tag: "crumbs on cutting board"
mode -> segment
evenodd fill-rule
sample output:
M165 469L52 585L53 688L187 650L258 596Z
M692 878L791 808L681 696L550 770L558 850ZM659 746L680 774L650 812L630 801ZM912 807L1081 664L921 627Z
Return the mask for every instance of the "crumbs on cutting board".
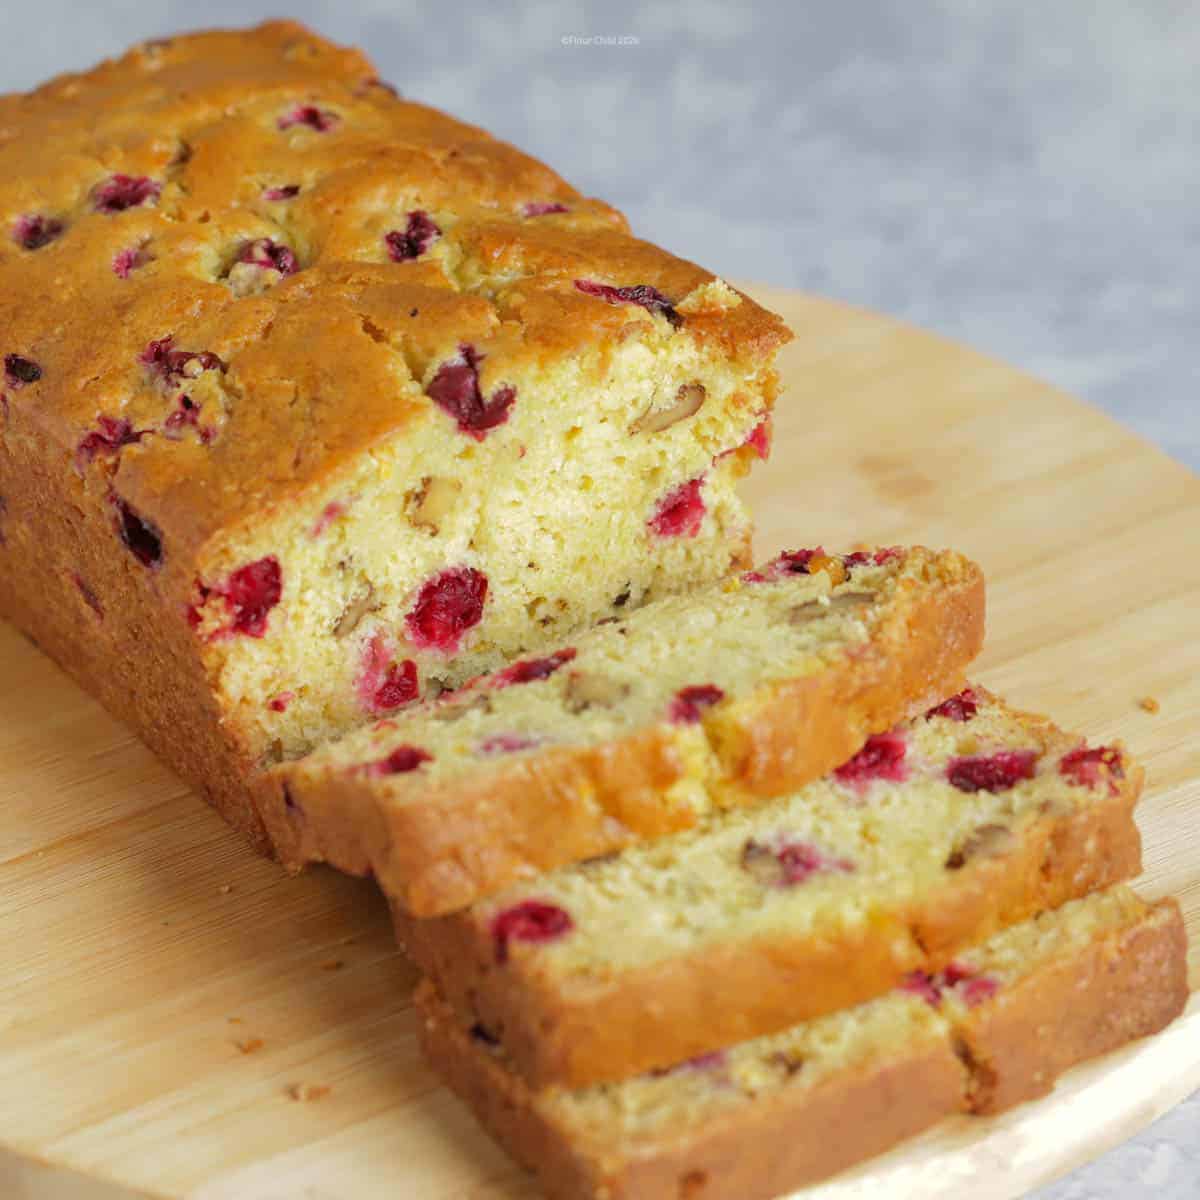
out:
M241 1054L246 1055L254 1053L263 1048L265 1043L262 1038L254 1036L244 1039L236 1040L234 1044Z
M1155 697L1149 696L1144 696L1138 699L1139 706L1148 713L1155 714L1159 712L1161 707L1159 702Z
M293 1101L302 1102L311 1102L321 1100L332 1092L332 1086L302 1083L293 1083L287 1085L284 1090L286 1095Z
M335 958L324 961L320 965L320 970L328 972L334 972L342 969L345 965L344 959Z

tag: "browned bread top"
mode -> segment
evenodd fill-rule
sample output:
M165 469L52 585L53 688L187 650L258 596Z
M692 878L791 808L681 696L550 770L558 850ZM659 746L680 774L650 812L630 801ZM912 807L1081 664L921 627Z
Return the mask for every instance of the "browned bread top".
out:
M482 437L535 387L539 365L578 355L581 383L602 377L608 351L633 338L651 350L682 338L754 375L788 336L780 321L697 267L629 236L624 218L605 204L582 197L547 167L473 127L395 95L363 55L328 43L294 22L278 21L250 30L204 33L144 44L86 73L59 77L31 93L0 98L0 328L4 405L24 408L57 443L82 476L107 487L106 475L145 521L169 528L175 547L194 550L214 533L279 504L363 451L439 407L449 436Z

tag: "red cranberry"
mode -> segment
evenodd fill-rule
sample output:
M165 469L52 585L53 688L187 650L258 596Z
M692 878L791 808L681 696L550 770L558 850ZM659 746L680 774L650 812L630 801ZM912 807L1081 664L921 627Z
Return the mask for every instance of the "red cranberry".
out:
M38 214L31 214L19 218L14 225L12 235L15 242L27 251L33 251L44 247L59 237L65 229L64 222Z
M474 568L460 567L446 570L426 582L420 590L415 605L405 619L409 640L418 647L451 653L457 650L465 633L481 621L488 588L487 577Z
M295 698L295 693L292 691L284 691L275 696L269 701L268 706L271 711L278 713L284 713Z
M342 501L332 501L325 506L310 531L310 537L316 540L335 521L345 514L348 506Z
M496 914L491 923L491 933L495 948L496 963L504 964L508 959L508 946L510 941L541 943L555 940L572 931L573 923L568 913L559 906L531 898Z
M649 528L659 537L694 537L698 533L707 510L702 494L704 480L703 475L675 488L662 499L648 523Z
M846 860L830 858L810 843L796 842L784 844L775 852L783 873L783 883L789 887L804 882L813 874L825 872L851 872L854 866Z
M456 421L461 432L481 441L489 431L507 421L510 409L516 398L516 389L510 386L499 387L485 402L480 388L478 368L484 357L469 344L459 346L461 361L443 362L426 389L426 394L441 408Z
M399 663L392 662L387 668L383 682L375 693L374 702L374 711L390 711L409 703L417 698L419 690L418 674L415 662L410 659Z
M759 458L764 461L769 459L771 448L772 430L769 416L759 423L749 435L746 444L753 448Z
M522 215L527 218L531 218L546 215L570 212L567 206L558 202L549 201L547 202L530 202L525 204L522 209Z
M1107 778L1110 790L1114 795L1118 790L1117 781L1123 779L1125 774L1120 751L1114 746L1101 746L1092 748L1082 745L1063 756L1059 765L1060 774L1074 784L1094 788L1103 778Z
M681 689L674 695L668 710L668 718L671 722L679 724L694 724L700 722L704 711L724 698L725 692L718 686L711 684L687 686Z
M515 734L498 734L485 739L480 743L478 748L479 752L485 755L500 753L510 753L535 747L539 744L539 740L527 736Z
M92 192L93 209L99 213L114 214L157 200L161 191L161 184L147 177L133 177L123 174L114 174L110 179L96 186Z
M816 873L840 872L846 873L854 871L854 865L847 860L831 858L810 842L789 841L773 846L751 839L742 847L741 866L765 886L790 887L803 883Z
M288 185L269 187L265 189L262 194L263 199L269 202L279 202L289 200L297 196L301 190L299 185Z
M842 556L842 561L847 570L870 564L881 566L891 561L902 557L904 550L900 547L886 547L873 552L858 551Z
M251 264L265 270L274 270L285 276L296 273L299 269L299 262L294 252L288 247L269 238L251 240L243 246L238 255L238 262Z
M360 702L366 711L375 714L391 711L416 699L419 693L419 682L416 664L411 659L396 663L386 635L378 631L365 646L363 665L356 684Z
M200 408L186 393L179 396L177 409L167 416L163 424L163 434L173 440L179 440L187 427L196 428L201 443L207 445L215 438L217 431L212 427L199 425Z
M907 745L904 735L894 732L872 735L860 751L851 759L835 770L834 775L840 782L861 786L872 780L879 779L895 782L903 782L908 776L908 768L905 761Z
M969 687L928 710L925 715L926 719L940 717L962 723L968 722L977 715L978 707L978 697Z
M173 349L173 334L149 343L139 358L140 362L150 368L169 384L184 378L194 378L204 371L213 370L226 371L227 365L215 354L208 351L186 351Z
M414 260L424 254L441 235L442 231L424 210L415 210L407 213L407 223L404 231L392 230L385 235L385 240L391 260L397 262Z
M7 354L4 360L5 379L8 385L15 390L20 388L27 384L38 382L43 377L43 371L40 365L31 360L15 354Z
M962 985L956 988L959 996L968 1007L972 1008L994 996L999 989L998 981L988 977L980 976L965 981Z
M900 985L900 989L915 995L922 999L933 1008L940 1008L941 996L941 989L933 976L919 970L908 973Z
M611 304L633 304L641 307L652 313L661 313L673 327L677 328L682 325L683 319L668 298L656 289L648 285L638 285L618 287L584 279L575 279L575 287L585 294L602 299Z
M231 575L223 591L226 603L233 617L232 632L261 639L267 629L269 613L280 601L282 594L282 576L280 564L275 557L269 556L240 568Z
M990 756L972 756L952 759L947 770L947 776L952 785L961 791L971 793L982 791L996 793L1008 790L1021 781L1031 779L1035 774L1038 755L1035 750L1002 750Z
M134 271L146 265L153 260L153 256L147 251L144 243L121 251L113 259L113 271L120 279L128 279Z
M566 663L572 661L578 652L571 646L542 659L525 660L515 663L498 673L493 680L493 687L502 687L546 679Z
M319 132L329 132L342 120L338 114L329 110L323 110L313 105L300 105L277 119L277 125L280 130L286 130L299 124Z
M122 541L138 561L144 566L155 568L161 565L164 553L160 531L150 522L139 515L122 499L114 493L109 498L115 510L118 533Z
M822 546L811 549L805 549L789 552L782 552L771 565L773 573L784 575L805 575L810 573L809 564L814 557L822 557L826 555Z
M974 1007L995 995L999 988L999 983L993 978L979 974L975 969L966 965L952 962L939 974L931 975L923 971L915 971L906 976L900 987L924 1000L933 1008L939 1008L945 990L953 990L968 1007Z
M409 773L416 770L424 763L432 761L433 756L421 748L410 745L401 745L373 766L373 773L380 775L391 775Z
M76 466L80 472L99 455L108 455L117 454L125 446L138 443L149 431L135 431L128 420L102 416L98 420L98 429L90 432L79 442L76 453Z

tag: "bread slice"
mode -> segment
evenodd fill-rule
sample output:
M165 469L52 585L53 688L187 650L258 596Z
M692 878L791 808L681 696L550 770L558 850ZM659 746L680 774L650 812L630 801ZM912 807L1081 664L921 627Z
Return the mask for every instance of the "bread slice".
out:
M587 631L546 657L519 662L430 704L414 708L267 773L260 807L286 862L324 860L359 875L372 870L387 894L404 910L424 917L453 911L517 879L693 825L714 809L776 794L820 776L908 713L954 690L982 643L984 587L979 568L959 555L916 547L834 556L811 550L785 553L762 568L680 597L660 600Z
M547 167L478 129L395 94L366 57L284 22L154 40L94 69L0 100L0 610L262 845L267 840L245 782L250 772L520 655L551 649L572 631L654 596L689 589L744 565L752 525L735 484L768 450L784 323L708 272L632 237L620 212L581 195Z
M478 1023L503 1045L514 1068L536 1084L584 1085L662 1067L877 996L914 969L936 973L963 948L1033 914L1134 875L1140 868L1140 841L1132 813L1143 775L1118 746L1092 748L1044 719L1013 711L982 689L971 689L879 737L837 771L784 798L746 809L711 813L695 828L511 887L462 912L426 921L395 913L398 938L468 1025Z
M954 1112L992 1113L1050 1090L1057 1076L1074 1064L1161 1029L1182 1011L1187 996L1184 929L1173 900L1149 907L1125 888L1117 888L1039 915L962 955L937 977L915 976L884 997L662 1071L583 1089L532 1090L482 1032L462 1026L428 980L417 991L424 1050L438 1073L517 1160L535 1173L551 1200L764 1200L827 1176L915 1134Z

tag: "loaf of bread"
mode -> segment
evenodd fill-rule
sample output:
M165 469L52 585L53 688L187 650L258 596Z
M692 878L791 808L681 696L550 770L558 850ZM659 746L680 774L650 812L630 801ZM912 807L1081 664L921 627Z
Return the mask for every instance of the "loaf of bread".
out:
M880 1151L956 1112L991 1113L1049 1091L1058 1075L1072 1065L1162 1028L1181 1012L1187 998L1185 934L1174 900L1149 907L1120 887L1040 915L959 956L934 976L918 972L883 998L624 1082L579 1089L530 1089L484 1029L463 1026L427 980L417 991L424 1049L436 1070L517 1160L533 1171L552 1200L760 1200L806 1185Z
M1118 747L1089 747L1045 720L1013 711L981 689L972 689L868 744L837 771L780 800L706 816L696 827L511 887L460 913L427 921L395 913L398 938L466 1024L480 1024L504 1049L513 1068L535 1084L586 1085L664 1067L885 993L911 971L939 972L963 948L1042 910L1133 876L1140 868L1140 841L1132 813L1143 776Z
M290 21L148 43L109 63L0 101L0 609L261 845L268 841L245 784L249 773L520 655L556 647L574 629L722 575L745 558L751 526L733 484L768 447L782 322L709 273L630 236L621 214L576 192L546 167L478 130L396 95L361 53L336 47Z
M265 778L261 811L286 863L323 860L357 874L370 870L399 908L420 916L444 914L538 871L612 852L632 842L692 826L709 811L799 787L849 758L867 738L954 691L983 641L984 591L981 571L960 555L917 547L835 555L813 550L785 552L760 569L642 607L580 634L547 656L525 660L274 769Z

